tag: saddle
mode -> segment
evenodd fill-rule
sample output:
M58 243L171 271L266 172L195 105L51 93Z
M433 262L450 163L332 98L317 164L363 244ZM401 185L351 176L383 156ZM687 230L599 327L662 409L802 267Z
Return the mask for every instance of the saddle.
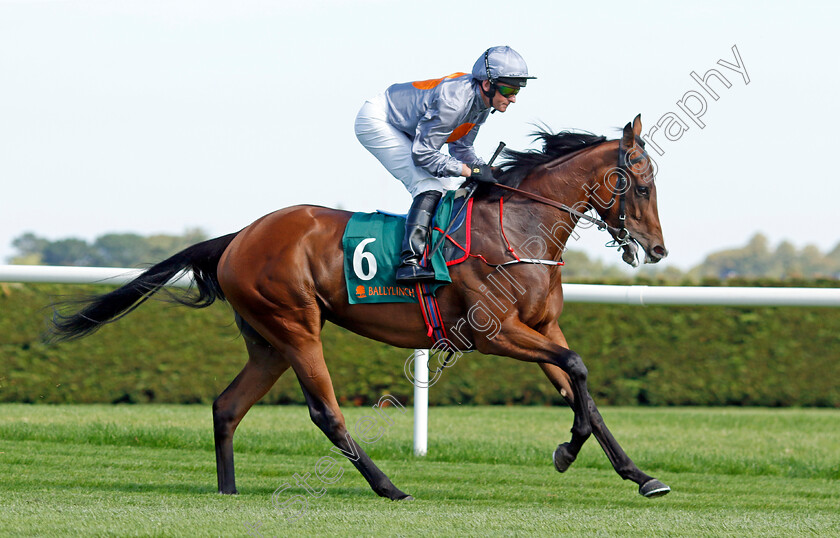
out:
M354 213L347 225L342 239L345 277L350 304L397 302L418 302L416 287L401 286L396 283L395 276L405 224L405 216L381 211L373 213ZM436 282L427 286L429 292L433 295L438 288L450 282L448 267L464 261L469 257L471 200L467 200L467 190L460 189L447 193L439 202L432 225L432 237L429 248L439 243L445 229L449 229L449 233L429 262L435 270ZM450 218L457 215L457 221L450 224Z

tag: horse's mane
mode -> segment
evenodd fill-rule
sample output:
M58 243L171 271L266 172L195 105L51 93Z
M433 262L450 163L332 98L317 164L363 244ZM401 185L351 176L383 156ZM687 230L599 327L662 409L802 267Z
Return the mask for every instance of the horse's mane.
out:
M514 187L518 187L527 174L535 167L549 162L563 156L584 148L598 145L606 141L606 137L586 132L579 132L563 131L556 134L542 128L532 134L533 140L543 140L543 149L520 151L505 149L502 154L504 159L500 166L502 170L499 180L503 184Z

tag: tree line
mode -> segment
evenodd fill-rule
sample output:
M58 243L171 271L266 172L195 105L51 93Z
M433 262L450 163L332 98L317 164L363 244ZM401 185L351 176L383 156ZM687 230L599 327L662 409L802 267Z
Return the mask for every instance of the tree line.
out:
M696 283L711 279L719 280L738 279L807 280L819 279L840 280L840 242L826 254L812 244L798 250L791 242L784 241L773 248L765 235L758 233L753 236L744 247L722 250L709 254L701 264L684 271L675 267L644 266L639 272L630 273L621 265L591 259L582 251L568 250L562 255L566 264L562 272L566 281L623 281L643 279L671 283ZM130 233L109 233L98 237L92 242L77 238L68 238L52 241L28 232L16 238L11 245L18 251L9 261L14 264L75 266L132 267L158 261L209 237L202 229L187 229L183 235L160 234L147 236Z
M826 254L814 245L808 245L798 250L790 241L783 241L774 248L763 234L757 233L742 247L717 251L707 255L703 262L684 271L676 267L644 266L638 271L631 273L622 265L604 263L599 260L592 260L583 252L568 250L562 255L566 264L563 270L564 281L621 281L640 280L691 285L711 281L744 280L806 281L823 280L840 280L840 242Z
M193 244L208 239L207 234L199 228L187 229L183 235L158 234L149 236L143 236L133 233L110 233L99 236L91 242L78 238L66 238L52 241L29 232L25 233L13 240L12 245L18 253L10 259L12 264L72 266L133 267L159 261Z

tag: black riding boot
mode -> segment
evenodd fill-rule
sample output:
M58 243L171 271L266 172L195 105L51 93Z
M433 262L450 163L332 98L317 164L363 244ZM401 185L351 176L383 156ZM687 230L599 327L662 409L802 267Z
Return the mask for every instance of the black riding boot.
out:
M427 191L419 194L414 198L406 220L405 231L400 258L400 266L396 272L396 280L399 285L413 285L417 283L434 281L434 272L429 261L428 267L421 267L420 263L430 237L429 227L437 205L442 195L439 191Z

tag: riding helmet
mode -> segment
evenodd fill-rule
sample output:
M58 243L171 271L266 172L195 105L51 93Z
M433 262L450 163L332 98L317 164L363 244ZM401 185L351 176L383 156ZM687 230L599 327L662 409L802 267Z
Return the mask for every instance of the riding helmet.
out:
M527 66L522 56L508 46L496 46L488 49L480 56L473 66L472 77L478 80L489 80L493 83L500 82L507 85L525 87L528 79L533 79L537 77L529 76Z

